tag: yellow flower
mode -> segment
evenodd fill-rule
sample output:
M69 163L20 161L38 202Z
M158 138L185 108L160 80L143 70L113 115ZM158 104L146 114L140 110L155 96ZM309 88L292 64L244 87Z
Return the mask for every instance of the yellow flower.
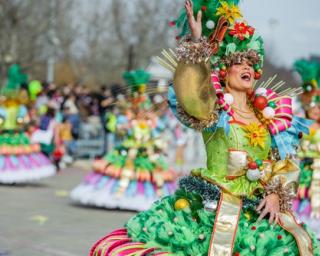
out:
M226 2L225 1L221 3L221 7L218 8L216 14L218 16L225 16L225 18L229 21L231 25L235 22L235 20L242 17L242 15L240 11L239 7L234 4L230 4L230 5Z
M248 138L250 144L255 147L258 146L262 147L260 148L265 148L265 142L267 134L268 134L265 128L257 123L252 123L250 124L245 126L243 129L246 133L245 137Z
M148 126L146 122L142 121L140 121L139 124L139 128L144 129L148 128Z

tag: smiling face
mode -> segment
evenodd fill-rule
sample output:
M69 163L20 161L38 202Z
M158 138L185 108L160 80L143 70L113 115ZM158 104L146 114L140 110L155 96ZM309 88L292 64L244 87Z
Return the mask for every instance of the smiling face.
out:
M229 89L241 92L246 92L252 88L253 87L254 77L254 70L252 64L247 60L245 60L240 63L233 64L232 66L227 69L227 78L226 76L227 84L227 89Z
M307 114L308 118L312 120L318 121L320 118L319 119L320 115L320 108L317 104L316 106L314 106L309 109L308 108Z

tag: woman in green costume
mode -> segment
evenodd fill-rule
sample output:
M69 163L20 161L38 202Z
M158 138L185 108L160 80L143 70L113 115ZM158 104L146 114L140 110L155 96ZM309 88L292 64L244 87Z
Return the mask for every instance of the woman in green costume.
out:
M160 62L174 73L174 83L169 89L168 95L170 107L178 119L187 126L201 131L207 153L207 168L192 170L191 175L180 180L179 188L175 194L164 198L153 205L150 210L139 213L126 223L125 228L114 231L98 241L90 251L90 256L111 255L188 255L192 256L209 255L320 255L319 243L294 216L291 211L291 201L294 196L300 170L295 161L296 148L299 144L299 133L308 131L309 121L292 115L291 98L286 94L292 94L294 90L281 91L282 82L272 85L274 77L263 83L258 88L254 88L254 80L260 79L264 53L262 38L256 35L255 30L243 21L234 21L242 17L236 1L195 0L186 2L186 9L175 23L182 28L182 39L175 53L171 50L163 52L167 59ZM191 31L190 37L185 35Z
M303 92L300 97L304 112L306 117L314 121L310 129L310 134L302 137L301 149L298 154L299 158L301 159L300 164L301 171L300 176L297 197L294 201L293 208L303 221L307 223L316 232L318 239L320 236L320 232L319 228L320 220L320 142L320 91L318 87L318 83L320 80L320 65L319 61L303 59L295 62L294 67L301 77L303 82L302 86Z
M20 84L27 82L27 76L22 73L19 65L13 64L9 69L7 82L0 92L0 184L14 184L34 182L54 175L56 171L54 166L46 156L41 153L39 144L32 143L29 137L25 132L25 127L30 121L28 110L26 106L29 100L27 95L20 88Z

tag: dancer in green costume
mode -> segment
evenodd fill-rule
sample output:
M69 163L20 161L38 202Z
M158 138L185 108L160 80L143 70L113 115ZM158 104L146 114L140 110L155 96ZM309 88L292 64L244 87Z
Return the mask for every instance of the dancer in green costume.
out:
M7 184L12 184L32 182L54 175L56 171L54 166L46 156L41 153L39 144L31 143L29 138L24 130L25 126L29 121L28 111L26 105L28 102L28 95L24 94L20 87L21 84L27 82L27 75L22 73L19 65L14 64L9 69L7 82L0 92L0 183Z
M112 209L118 208L122 209L139 211L148 209L152 204L163 196L171 194L176 190L176 174L169 166L163 153L166 147L166 142L162 139L165 126L158 116L152 110L150 100L145 91L151 75L143 70L134 70L136 71L124 72L124 78L128 84L131 94L127 101L127 106L123 106L123 114L118 116L114 123L114 131L122 135L124 141L101 159L94 160L93 171L87 175L82 183L72 190L71 195L72 200L77 203Z
M301 131L307 133L311 122L304 119L293 116L291 97L287 96L294 94L294 90L282 90L282 82L274 83L274 77L256 87L254 81L261 78L264 52L262 40L246 22L240 20L241 14L236 0L221 1L213 0L195 0L186 2L185 9L175 23L182 28L181 40L176 51L164 51L161 63L174 73L174 83L169 89L168 96L170 107L178 119L187 126L201 131L207 154L207 168L191 170L191 176L180 179L179 190L172 196L166 197L154 204L150 210L139 213L126 223L125 228L114 231L98 241L91 249L90 256L113 255L179 255L183 256L222 255L320 255L320 249L317 240L294 216L291 211L291 201L295 194L299 171L295 156Z
M314 121L310 129L310 135L303 135L300 151L298 155L301 160L300 163L301 172L297 197L295 201L293 207L295 211L301 218L305 222L317 233L317 237L320 238L320 233L319 229L320 219L320 150L320 91L317 84L320 82L320 61L303 59L295 62L294 67L301 77L303 82L302 86L303 92L300 97L304 112L306 117Z

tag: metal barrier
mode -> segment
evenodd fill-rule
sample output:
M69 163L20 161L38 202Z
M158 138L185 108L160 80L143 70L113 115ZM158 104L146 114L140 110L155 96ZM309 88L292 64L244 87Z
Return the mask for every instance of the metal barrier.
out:
M77 158L88 157L92 159L104 153L104 140L103 136L105 136L101 125L99 122L87 123L83 122L80 126L79 131L79 138L76 142L76 153L75 157Z

